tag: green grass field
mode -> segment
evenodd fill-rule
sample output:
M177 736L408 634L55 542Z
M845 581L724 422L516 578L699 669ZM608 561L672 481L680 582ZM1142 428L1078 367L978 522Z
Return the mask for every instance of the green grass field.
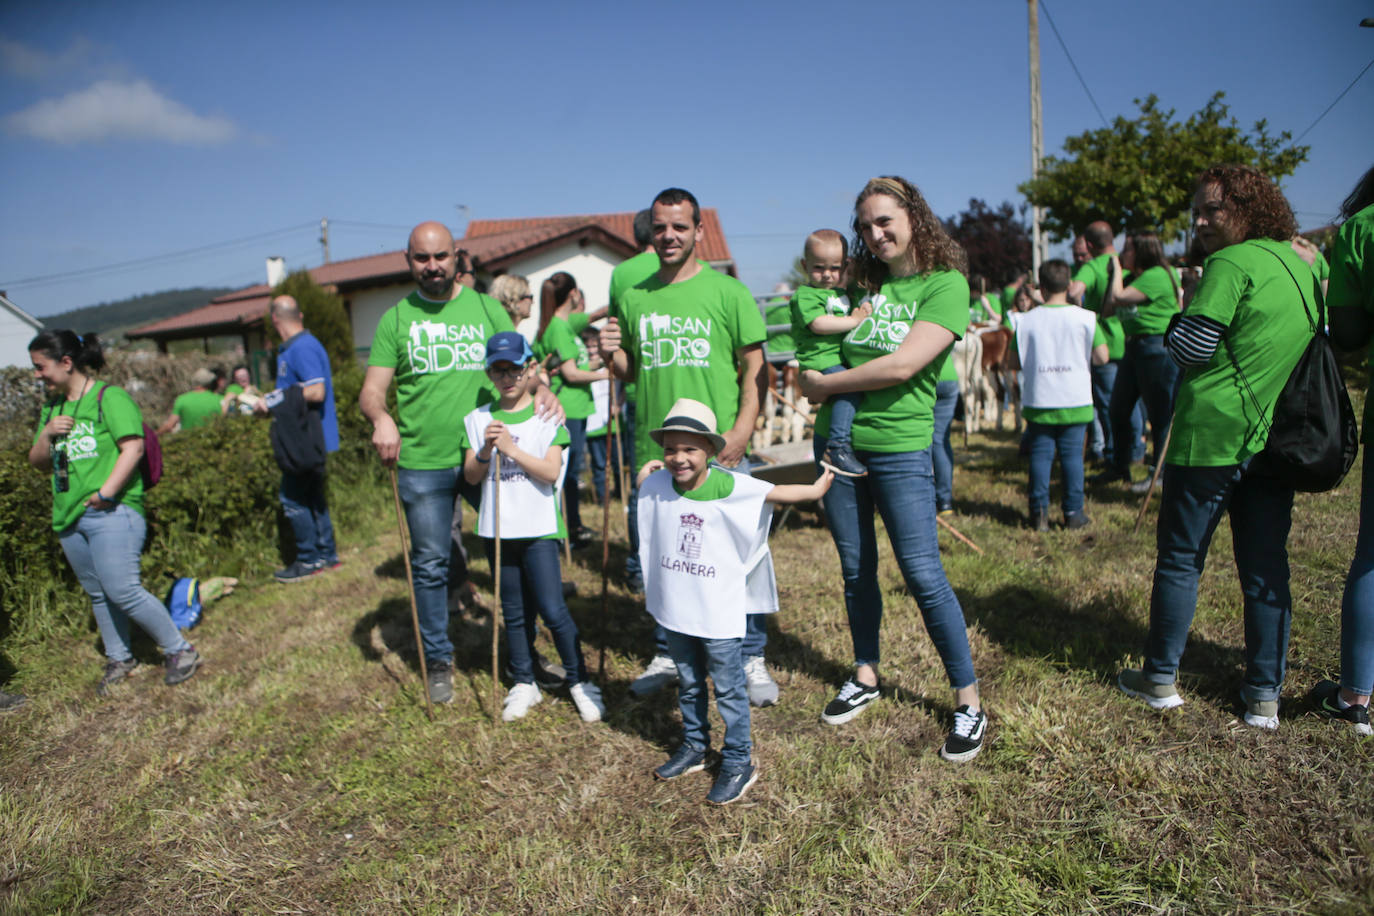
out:
M947 765L936 754L952 713L943 671L885 546L882 553L885 699L840 729L820 724L818 714L847 672L850 649L835 548L812 512L796 513L772 540L783 606L770 635L769 663L782 688L781 704L752 718L761 778L743 802L720 810L704 805L709 773L662 785L649 776L678 738L674 696L633 699L626 689L651 649L648 615L616 584L607 620L600 617L600 546L576 556L566 573L580 595L571 601L592 670L604 645L607 722L583 725L566 696L537 706L521 723L492 722L488 619L454 617L456 701L426 721L390 493L350 494L341 527L345 568L287 588L272 583L268 569L210 610L193 636L207 663L194 680L170 690L151 667L106 701L93 693L102 660L94 631L13 652L30 704L0 718L0 911L16 913L519 913L568 912L1363 913L1374 911L1374 745L1309 713L1305 692L1338 666L1339 599L1357 528L1358 468L1335 494L1298 497L1290 546L1296 614L1279 732L1261 734L1239 723L1240 603L1226 522L1215 540L1180 681L1185 706L1156 714L1113 688L1117 670L1140 661L1153 559L1153 524L1133 535L1136 499L1122 492L1089 492L1090 529L1039 534L1023 528L1025 472L1010 432L973 437L956 474L957 527L987 551L982 557L941 533L946 570L964 606L991 724L985 752L968 765ZM490 595L485 561L475 561L476 581Z

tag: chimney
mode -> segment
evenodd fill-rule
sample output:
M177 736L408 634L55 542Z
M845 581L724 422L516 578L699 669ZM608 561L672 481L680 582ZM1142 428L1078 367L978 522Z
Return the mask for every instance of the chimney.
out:
M267 286L276 288L285 278L286 274L284 258L280 256L271 256L266 259L266 268Z

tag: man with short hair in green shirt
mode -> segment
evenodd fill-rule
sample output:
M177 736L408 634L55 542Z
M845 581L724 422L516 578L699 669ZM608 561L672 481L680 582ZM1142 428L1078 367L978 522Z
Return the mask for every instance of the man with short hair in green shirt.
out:
M220 416L221 398L211 390L216 380L215 372L207 368L199 368L192 376L193 389L180 395L175 399L171 412L157 431L158 435L166 435L177 429L179 424L182 432L208 425Z
M700 208L694 196L678 187L660 192L650 209L653 246L659 260L659 269L612 301L610 319L601 331L600 346L604 360L618 377L636 381L636 461L641 464L656 453L648 432L662 424L676 399L686 397L705 403L714 412L726 442L715 459L724 466L747 468L746 451L764 395L763 319L752 296L740 282L697 261L695 254L702 235ZM750 614L744 639L745 668L751 702L758 706L775 704L778 691L763 663L766 635L762 614ZM632 684L632 690L643 695L672 682L665 634L656 629L656 654L644 676ZM777 602L770 556L749 576L751 600ZM630 528L635 529L637 514L632 496Z

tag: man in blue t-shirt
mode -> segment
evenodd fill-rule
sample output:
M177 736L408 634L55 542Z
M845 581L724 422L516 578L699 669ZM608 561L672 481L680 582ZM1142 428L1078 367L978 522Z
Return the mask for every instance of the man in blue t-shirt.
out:
M276 387L279 391L299 385L309 411L318 413L326 453L338 451L339 437L330 361L322 345L304 326L302 312L293 297L284 295L271 300L270 318L282 341L278 351ZM337 569L340 565L325 495L325 470L284 473L279 497L295 537L297 550L294 562L273 574L279 583L299 581L317 573Z

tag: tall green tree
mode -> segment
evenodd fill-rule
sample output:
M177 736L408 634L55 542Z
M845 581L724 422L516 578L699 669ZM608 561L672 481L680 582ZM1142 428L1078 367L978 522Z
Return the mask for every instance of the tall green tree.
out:
M1031 265L1031 243L1028 228L1010 203L1005 201L994 209L980 199L971 198L968 209L943 222L946 230L965 250L968 256L970 273L984 276L995 288L1011 282Z
M1092 130L1065 140L1065 157L1046 156L1038 177L1017 186L1032 204L1047 208L1042 226L1056 242L1068 239L1093 220L1105 220L1119 231L1156 230L1166 242L1182 237L1188 225L1193 181L1202 170L1215 164L1238 163L1256 167L1275 179L1290 175L1307 157L1310 147L1290 144L1291 132L1270 135L1266 120L1258 121L1251 132L1244 131L1230 114L1222 92L1217 92L1202 108L1183 121L1175 120L1175 109L1162 109L1155 94L1134 102L1140 114L1132 120L1118 115L1111 126Z
M295 299L302 312L304 325L320 342L328 355L335 374L356 362L351 326L343 300L336 292L318 285L306 270L298 270L290 274L272 290L272 296L289 295ZM271 323L267 322L268 336L274 346L281 343Z

